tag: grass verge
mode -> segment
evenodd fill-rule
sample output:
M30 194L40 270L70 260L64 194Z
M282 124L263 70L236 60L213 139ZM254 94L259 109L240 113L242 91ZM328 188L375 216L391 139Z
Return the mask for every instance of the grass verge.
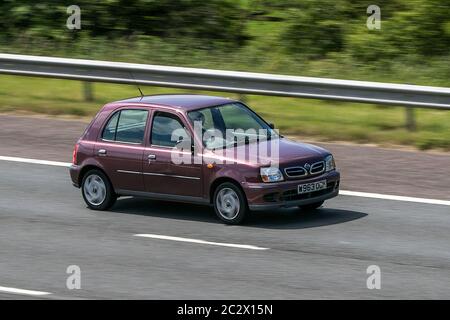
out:
M311 139L325 141L346 141L360 143L375 143L383 146L394 145L412 146L421 149L438 149L450 152L450 112L437 110L416 109L417 131L411 132L405 128L405 110L401 107L391 107L342 102L249 95L245 97L246 103L267 120L274 123L281 133ZM94 116L104 103L138 95L138 91L135 86L98 83L93 84L94 101L88 102L83 100L82 82L77 81L10 76L0 75L0 112L28 111L54 115ZM178 93L182 92L199 93L199 91L191 91L153 87L142 87L145 94ZM201 92L237 98L237 94Z

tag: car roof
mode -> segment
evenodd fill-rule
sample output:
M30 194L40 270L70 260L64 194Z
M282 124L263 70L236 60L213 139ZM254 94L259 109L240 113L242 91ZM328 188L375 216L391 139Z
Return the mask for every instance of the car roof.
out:
M160 95L155 95L131 98L114 102L114 104L124 104L129 103L168 106L173 108L182 109L188 111L198 109L225 104L227 103L236 102L236 100L231 99L222 97L205 95L189 94L164 94Z

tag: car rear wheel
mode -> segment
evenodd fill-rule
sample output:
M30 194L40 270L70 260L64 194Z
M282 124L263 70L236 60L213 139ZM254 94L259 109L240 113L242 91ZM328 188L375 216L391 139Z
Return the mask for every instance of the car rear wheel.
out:
M115 202L118 196L115 194L111 184L105 174L99 170L91 170L84 175L82 182L81 189L83 197L88 207L94 210L105 210L111 207Z
M312 211L316 209L317 209L323 205L324 201L319 201L321 202L317 202L305 205L299 206L299 208L303 211Z
M214 208L217 216L224 222L228 224L238 224L242 222L247 215L248 209L246 198L242 191L235 185L233 183L225 182L220 185L215 191L214 196Z

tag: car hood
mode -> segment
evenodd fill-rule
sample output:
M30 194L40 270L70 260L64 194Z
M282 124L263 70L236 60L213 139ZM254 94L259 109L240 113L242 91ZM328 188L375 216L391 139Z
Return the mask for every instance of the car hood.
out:
M310 144L298 142L285 138L279 138L281 139L264 141L258 143L254 142L249 144L244 144L233 148L217 150L210 153L213 158L231 160L235 159L237 163L240 163L254 166L269 165L272 161L275 165L278 157L278 162L281 167L293 164L299 164L310 161L319 161L331 153L323 148ZM277 147L279 151L277 158L276 151ZM234 153L234 159L232 154L232 153Z

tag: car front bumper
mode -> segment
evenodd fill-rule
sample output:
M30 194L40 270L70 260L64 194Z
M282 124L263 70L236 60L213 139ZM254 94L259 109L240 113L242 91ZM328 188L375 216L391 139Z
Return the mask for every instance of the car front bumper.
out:
M268 210L283 207L289 207L305 205L322 201L335 197L339 194L340 175L338 171L333 171L308 179L288 180L276 183L246 183L242 185L246 194L250 210ZM327 188L322 190L303 194L298 194L297 189L300 184L316 182L323 180L327 180Z

